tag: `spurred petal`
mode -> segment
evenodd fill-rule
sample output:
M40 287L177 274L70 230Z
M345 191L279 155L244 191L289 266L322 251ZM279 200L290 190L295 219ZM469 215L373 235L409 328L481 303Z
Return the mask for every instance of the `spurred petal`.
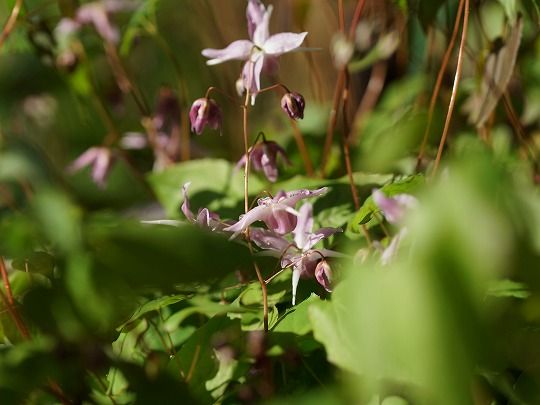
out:
M297 224L293 232L294 236L294 240L297 247L302 250L306 250L310 248L307 247L313 225L312 209L312 205L306 202L302 206L299 211L297 218Z
M207 61L207 65L214 65L230 60L247 60L249 57L254 44L248 40L237 40L228 45L226 48L221 49L217 49L207 48L202 51L202 55L206 57L211 59Z
M308 32L304 32L299 34L293 33L280 33L270 36L264 43L263 48L265 54L278 56L284 53L286 53L300 47L306 36Z

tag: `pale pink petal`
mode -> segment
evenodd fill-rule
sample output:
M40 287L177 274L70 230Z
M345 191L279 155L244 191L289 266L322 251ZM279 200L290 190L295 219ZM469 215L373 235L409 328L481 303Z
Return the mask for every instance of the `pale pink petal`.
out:
M305 198L315 197L323 195L327 193L329 189L328 187L324 187L316 190L310 190L304 189L293 191L287 193L285 198L283 198L280 202L289 206L290 207L295 207L296 203Z
M186 218L190 221L193 222L195 221L195 217L193 213L190 208L190 205L187 190L189 187L191 183L190 182L183 184L182 190L184 198L184 200L182 204L181 209Z
M291 245L288 241L281 236L269 230L264 229L260 228L253 228L250 232L250 237L253 242L262 249L267 249L277 251L281 254L288 249Z
M342 232L342 229L338 228L334 228L328 227L326 228L321 228L314 232L309 235L308 240L305 245L305 249L310 249L316 244L323 239L327 238L329 236L338 232Z
M111 156L110 151L105 148L100 148L99 152L97 155L93 165L92 172L92 179L98 186L103 187L105 186L105 180L108 174L110 168Z
M263 4L258 0L249 0L248 5L246 11L246 15L248 26L248 33L250 38L253 39L253 35L257 26L260 25L263 20L265 13L265 8Z
M264 205L260 205L252 209L242 216L239 221L232 225L225 228L224 227L224 231L232 232L234 233L231 238L233 238L246 229L248 226L257 221L261 221L265 220L268 215L270 208Z
M256 27L253 34L253 43L260 48L263 48L264 44L269 38L269 22L272 12L273 8L270 4L266 10L260 22Z
M80 156L68 166L68 171L73 172L77 171L88 165L92 164L97 157L99 152L99 148L95 147L91 147L80 155Z
M262 47L265 54L277 56L291 51L295 49L300 47L306 36L308 32L304 32L299 34L293 33L280 33L273 35L267 39Z
M237 40L228 45L226 48L221 49L217 49L207 48L202 51L202 55L211 59L206 62L208 66L209 65L215 65L226 61L233 60L247 60L249 57L254 44L248 40Z
M299 211L299 215L297 217L297 224L293 232L294 236L294 240L297 247L303 251L309 249L308 244L312 230L313 224L312 210L312 206L309 202L302 205Z

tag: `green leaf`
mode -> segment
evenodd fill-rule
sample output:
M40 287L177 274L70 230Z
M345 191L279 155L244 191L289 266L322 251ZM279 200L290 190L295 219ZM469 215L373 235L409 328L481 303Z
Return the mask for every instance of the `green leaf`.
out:
M231 320L225 317L215 317L210 320L193 334L177 353L177 359L182 374L189 382L191 389L195 396L205 403L211 403L211 395L207 389L215 389L214 385L220 371L219 361L214 346L219 340L221 344L226 343L238 342L241 335L239 320ZM231 375L229 370L221 370L226 376L221 375L219 379ZM173 358L171 365L174 365L175 361Z
M528 298L531 294L530 290L524 283L516 282L512 280L506 279L501 280L497 280L490 284L487 295L495 297L506 298L513 298L524 299Z
M126 28L120 44L120 53L123 57L128 55L134 40L141 32L150 30L157 31L156 22L156 13L157 5L159 0L144 0L132 14Z
M298 335L306 335L312 331L312 326L308 317L308 311L311 305L321 301L317 295L312 293L309 298L303 301L299 304L289 309L278 321L272 330L274 333L292 333Z
M103 267L103 277L114 276L118 281L126 284L135 289L154 287L161 287L166 291L171 291L175 285L186 283L212 281L223 277L239 268L245 268L251 265L251 256L248 249L238 243L228 241L226 235L215 234L192 225L177 227L162 225L141 224L134 222L123 222L107 227L95 225L91 226L87 234L88 241L96 255L96 262Z

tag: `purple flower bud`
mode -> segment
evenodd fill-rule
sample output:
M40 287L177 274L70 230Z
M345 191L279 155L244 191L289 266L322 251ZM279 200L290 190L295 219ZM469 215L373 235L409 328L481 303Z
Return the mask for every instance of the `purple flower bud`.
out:
M303 119L304 115L305 101L302 95L296 92L291 92L284 95L281 100L281 106L287 115L292 119Z
M189 115L191 124L191 130L199 136L207 125L214 130L218 129L221 125L221 111L218 105L213 99L205 98L199 98L193 102Z
M316 265L315 272L315 277L318 282L324 287L326 291L331 292L332 275L332 271L327 261L323 259Z

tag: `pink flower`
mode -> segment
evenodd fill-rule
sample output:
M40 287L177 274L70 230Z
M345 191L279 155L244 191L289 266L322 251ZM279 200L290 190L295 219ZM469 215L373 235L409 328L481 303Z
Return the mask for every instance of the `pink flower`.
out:
M269 31L269 22L273 7L269 6L265 9L263 4L257 0L250 0L247 9L248 31L250 40L236 40L223 49L204 49L201 54L208 58L207 65L215 65L231 60L246 60L242 72L243 86L252 96L251 100L254 105L256 93L261 89L260 76L263 68L274 71L277 67L277 58L283 54L298 49L304 40L307 32L299 33L281 33L270 36Z
M289 192L279 191L273 198L267 197L257 200L258 206L252 209L242 216L237 223L224 229L226 231L233 232L232 238L244 231L253 223L257 221L263 221L267 227L276 233L282 235L290 232L297 226L297 213L294 209L295 205L302 199L323 195L329 190L325 187L317 190L309 190L305 189Z
M417 206L418 202L416 198L408 194L398 194L391 197L386 197L384 193L380 190L373 190L372 197L376 205L380 208L388 222L395 224L401 222L408 210Z
M215 130L221 127L221 111L218 105L213 99L205 98L199 98L193 102L189 115L191 124L192 131L199 135L203 132L204 128L207 126Z
M210 211L206 208L199 209L197 216L195 216L191 210L189 201L187 191L191 183L189 182L183 185L182 190L184 197L184 201L182 204L181 209L183 213L190 222L213 231L223 229L224 225L221 221L219 215Z
M87 166L92 166L92 179L100 188L104 188L106 184L106 179L110 171L113 158L111 150L105 147L91 147L80 155L79 157L68 166L68 171L72 173L78 171Z
M281 268L283 269L291 267L293 271L292 278L292 304L295 305L297 288L300 278L315 277L320 284L328 291L330 291L331 271L328 264L324 265L318 265L328 257L332 257L343 256L340 253L326 249L314 249L314 246L323 239L337 232L341 232L341 229L335 228L322 228L314 232L312 231L313 226L312 205L309 203L304 203L297 214L297 225L293 231L294 237L294 243L290 243L282 236L275 234L273 231L257 228L252 229L250 233L251 240L260 248L274 252L276 256L281 257Z
M291 164L287 157L284 149L275 142L271 141L264 141L257 144L249 150L249 157L252 167L257 171L263 171L267 179L271 182L275 182L278 176L277 161L277 156L279 155L284 159L286 163ZM238 168L245 166L246 162L246 155L244 155L238 162L236 166Z

